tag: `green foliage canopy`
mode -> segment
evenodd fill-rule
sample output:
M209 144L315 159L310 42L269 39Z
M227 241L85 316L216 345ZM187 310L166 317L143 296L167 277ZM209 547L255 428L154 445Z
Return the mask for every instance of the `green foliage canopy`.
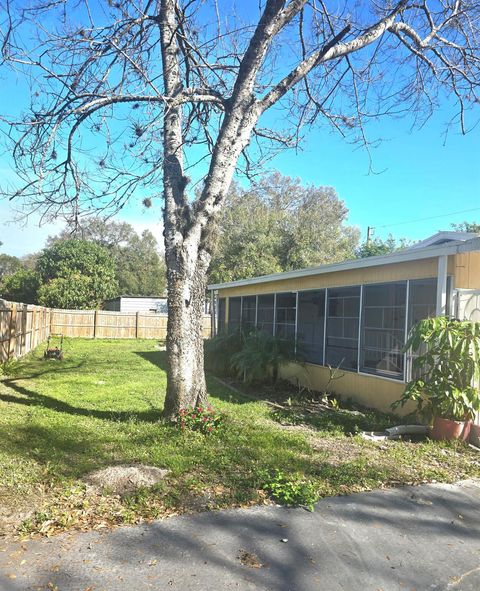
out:
M235 185L231 188L219 223L220 231L210 269L210 281L215 283L301 268L313 265L337 262L353 257L360 235L356 228L344 224L349 212L332 187L303 186L299 179L293 179L276 172L261 179L255 186L245 189Z
M37 271L41 278L42 284L38 293L38 302L43 305L62 308L89 309L98 307L104 300L116 295L118 290L113 259L105 248L92 242L76 239L71 239L58 242L45 249L37 261Z
M106 220L99 218L93 218L82 221L80 226L73 228L67 228L58 235L49 239L49 244L53 246L56 242L68 240L73 237L92 242L107 249L115 264L115 274L118 284L118 293L122 294L143 295L163 295L166 285L166 267L163 257L159 255L157 241L151 231L145 229L140 236L131 224Z
M0 283L0 297L7 300L32 304L38 304L38 291L41 281L39 274L35 271L21 267L11 274L4 276Z
M371 239L362 244L356 251L356 256L359 258L364 258L374 256L378 256L392 253L402 249L408 246L409 242L403 238L397 241L392 235L389 235L387 239L383 240L380 238Z
M22 266L21 260L17 257L6 254L0 254L0 279L6 275L10 275L14 273Z

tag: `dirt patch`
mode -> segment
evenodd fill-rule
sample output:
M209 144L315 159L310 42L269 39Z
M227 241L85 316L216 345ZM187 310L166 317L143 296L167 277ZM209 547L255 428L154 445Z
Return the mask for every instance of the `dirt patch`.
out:
M238 558L242 565L246 566L250 568L262 568L264 565L261 563L256 555L243 549L241 549L239 553Z
M346 462L354 461L369 454L375 453L378 450L374 450L373 446L366 451L364 447L359 446L358 442L346 439L334 438L323 438L312 436L309 439L309 443L313 449L317 452L328 454L328 462L334 466L338 466Z
M168 470L146 465L137 464L131 465L123 465L111 466L101 470L96 471L90 474L84 479L87 484L97 489L106 490L114 494L122 496L132 492L141 487L151 487L163 480L169 472Z
M30 518L47 497L47 493L39 486L34 494L28 494L23 491L16 495L10 491L7 493L0 488L0 540L12 537L14 533L24 520Z

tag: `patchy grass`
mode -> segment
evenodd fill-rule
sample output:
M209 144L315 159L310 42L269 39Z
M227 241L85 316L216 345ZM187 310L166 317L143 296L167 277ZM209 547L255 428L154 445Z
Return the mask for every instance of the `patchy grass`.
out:
M264 475L280 470L284 479L312 483L321 496L346 493L378 487L435 480L450 481L470 476L480 476L479 454L461 444L388 442L382 444L365 441L354 435L358 429L374 430L390 422L392 418L376 413L347 410L303 413L296 408L277 413L260 401L254 401L233 392L212 378L209 382L210 401L215 408L226 415L221 428L208 435L179 428L160 421L165 389L165 353L157 349L155 341L76 340L66 340L64 362L43 361L41 347L20 363L13 377L3 377L0 386L0 533L42 533L46 535L69 528L96 528L160 517L176 513L265 502ZM88 489L83 480L88 473L111 465L141 463L169 469L167 478L152 489L141 489L125 498Z

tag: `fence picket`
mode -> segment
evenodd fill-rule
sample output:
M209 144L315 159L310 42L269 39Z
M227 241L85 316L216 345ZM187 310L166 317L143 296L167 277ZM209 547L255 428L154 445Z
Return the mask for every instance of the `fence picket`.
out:
M80 338L130 339L147 338L165 340L166 336L168 314L135 312L114 312L99 310L63 310L23 304L0 299L0 362L24 355L46 340L50 334L60 333L67 337ZM208 338L211 334L211 323L210 314L203 317L203 337Z

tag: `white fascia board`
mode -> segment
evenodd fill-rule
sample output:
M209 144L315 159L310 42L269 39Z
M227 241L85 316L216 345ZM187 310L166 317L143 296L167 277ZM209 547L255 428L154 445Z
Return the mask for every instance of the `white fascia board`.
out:
M341 271L379 266L400 263L446 255L451 255L475 251L480 251L480 237L465 241L457 241L423 248L416 250L404 250L386 255L368 257L361 259L349 260L344 262L273 274L225 283L208 285L208 289L218 290L283 280L288 279L319 275Z
M473 233L454 231L440 231L426 239L407 247L408 250L415 250L423 248L430 246L438 245L438 241L446 241L455 242L459 241L464 242L475 238L477 234Z

